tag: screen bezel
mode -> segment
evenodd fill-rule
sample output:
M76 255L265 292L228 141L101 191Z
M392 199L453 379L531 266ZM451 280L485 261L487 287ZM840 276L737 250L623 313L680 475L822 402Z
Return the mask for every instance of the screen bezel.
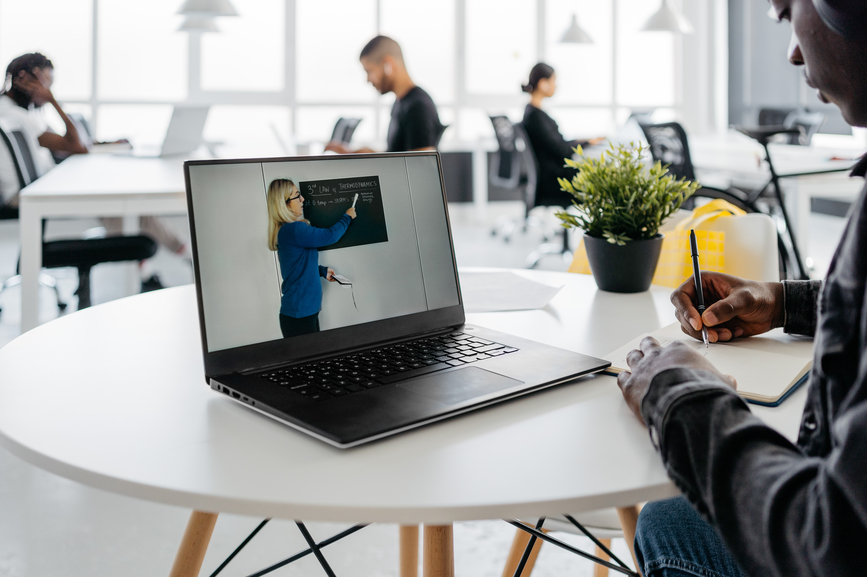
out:
M198 311L206 380L226 374L242 372L287 364L372 346L414 335L460 325L466 322L449 217L447 197L440 154L435 151L341 155L199 160L184 161L184 170L193 259ZM396 157L405 158L411 156L431 156L436 158L441 187L444 212L447 225L453 270L457 289L458 305L329 330L314 334L263 342L212 352L208 350L199 265L197 239L189 167L228 164L256 164L319 161L333 161Z

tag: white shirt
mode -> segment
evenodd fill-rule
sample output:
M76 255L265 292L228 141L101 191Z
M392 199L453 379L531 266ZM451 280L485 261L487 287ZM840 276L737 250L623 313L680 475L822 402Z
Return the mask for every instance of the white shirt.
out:
M19 106L12 98L5 94L0 97L0 118L10 119L14 123L21 127L30 148L38 177L53 169L55 163L49 150L39 144L38 138L49 130L41 110L33 107L26 109ZM11 201L17 204L17 195L20 189L17 172L9 150L5 143L0 142L0 198L5 205Z

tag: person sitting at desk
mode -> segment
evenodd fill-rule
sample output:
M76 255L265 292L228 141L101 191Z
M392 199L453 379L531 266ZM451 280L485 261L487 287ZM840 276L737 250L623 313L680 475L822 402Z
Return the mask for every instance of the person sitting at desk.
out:
M284 338L316 332L320 330L318 315L321 309L323 292L319 277L324 278L330 282L335 282L333 269L318 265L318 248L334 244L343 236L351 223L356 217L356 208L350 207L333 226L327 229L313 227L303 215L304 198L293 181L286 179L276 179L269 184L267 202L269 219L268 246L271 251L276 251L283 280L281 291L282 296L279 317L280 328Z
M18 122L30 144L38 176L42 176L56 165L51 153L61 156L88 153L88 141L58 104L51 90L54 79L54 66L50 59L39 53L29 53L16 58L7 66L5 90L0 97L0 117L9 116ZM160 220L152 216L143 216L140 220L140 230L174 253L189 260L191 257L188 244L183 241ZM6 146L0 145L0 193L2 202L11 206L18 206L19 184L11 155ZM66 126L65 136L60 136L50 129L43 115L42 107L49 102L57 112ZM143 292L163 288L160 278L152 271L150 261L143 261L141 268L142 282L141 287ZM122 234L122 221L120 217L100 218L108 236Z
M531 95L530 101L526 106L522 122L539 165L535 204L539 206L570 206L574 197L560 189L558 178L572 179L576 170L564 166L564 159L573 157L573 148L590 144L594 145L602 142L604 138L567 141L563 137L555 120L542 109L543 99L552 97L556 92L556 73L550 65L540 62L531 69L528 82L521 89Z
M701 275L707 309L699 315L692 278L671 295L683 331L700 341L702 327L707 326L711 343L755 335L780 326L789 334L815 335L814 360L797 445L757 419L734 390L732 381L691 348L677 343L664 348L648 337L627 358L631 372L623 372L617 379L629 407L645 423L671 477L686 497L646 504L639 517L634 550L644 577L677 575L752 576L852 576L865 574L862 546L867 542L867 247L867 185L854 204L825 281L752 282L712 272ZM789 62L803 67L807 84L817 89L820 100L837 104L849 125L867 127L867 0L771 0L773 15L792 24ZM851 174L863 177L867 171L867 154L856 165Z
M367 75L367 79L381 95L393 92L396 98L392 110L387 139L387 152L400 152L420 150L434 150L445 128L440 122L435 105L428 93L414 83L408 73L400 46L395 40L385 36L377 36L364 47L360 55L360 61ZM376 152L368 148L349 150L340 143L330 142L324 150L340 153L349 153Z

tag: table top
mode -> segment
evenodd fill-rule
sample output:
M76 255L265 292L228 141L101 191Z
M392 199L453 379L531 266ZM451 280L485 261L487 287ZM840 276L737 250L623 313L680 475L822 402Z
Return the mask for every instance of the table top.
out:
M210 391L204 380L194 287L187 285L119 300L77 312L27 332L0 351L0 445L39 467L92 486L135 497L207 511L324 521L442 523L464 520L549 515L626 505L676 494L643 427L629 413L612 376L593 376L354 449L337 450ZM592 277L565 273L515 271L540 282L566 286L541 310L470 314L467 321L592 355L603 355L640 334L670 323L673 318L668 289L656 287L645 293L622 295L597 291ZM779 408L757 411L793 438L806 395L801 390Z
M183 195L185 191L183 168L184 157L149 158L105 153L72 156L21 191L22 202L44 201L60 197L67 199L72 197L147 194Z

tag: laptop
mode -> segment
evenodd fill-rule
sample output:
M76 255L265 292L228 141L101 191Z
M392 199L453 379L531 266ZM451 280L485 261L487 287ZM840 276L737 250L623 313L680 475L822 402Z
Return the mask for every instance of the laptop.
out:
M449 221L440 157L437 151L381 154L227 160L188 160L184 164L206 382L215 392L338 448L357 446L550 387L605 369L609 362L466 323ZM357 215L341 237L309 254L319 259L306 270L295 265L298 252L288 244L276 252L270 250L268 190L273 182L288 179L298 186L304 198L303 216L316 228L329 230L354 203ZM319 309L316 328L294 311L301 300ZM318 276L333 269L335 283ZM301 269L316 277L302 281ZM282 253L288 270L281 270Z
M164 157L189 153L195 151L203 142L202 135L209 111L210 106L175 106L163 141L162 145L141 146L137 145L132 148L131 156L149 158Z

